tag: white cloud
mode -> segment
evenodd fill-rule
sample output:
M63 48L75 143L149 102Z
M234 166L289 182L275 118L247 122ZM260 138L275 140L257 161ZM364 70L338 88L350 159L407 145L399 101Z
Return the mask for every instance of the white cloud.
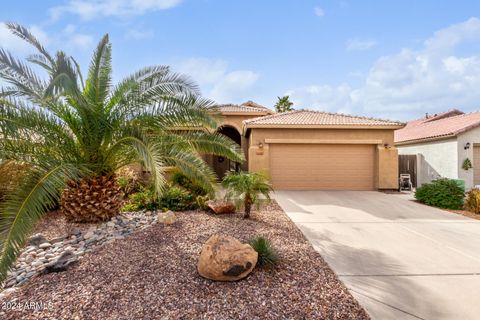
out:
M466 21L445 28L434 33L432 37L426 40L420 49L405 48L395 54L381 57L374 63L365 77L364 84L356 88L351 88L347 83L339 86L323 85L316 85L293 89L288 92L297 106L304 107L337 111L342 110L350 110L354 113L407 120L428 112L437 112L455 107L467 111L480 108L480 54L461 56L455 53L456 49L467 42L480 42L480 19L472 18Z
M353 39L349 39L346 43L346 47L347 51L363 51L368 50L372 48L377 45L376 41L372 39L360 39L357 38Z
M90 49L94 44L94 39L91 35L83 33L78 31L76 25L68 24L64 29L62 33L58 35L57 41L65 44L68 48L75 49L84 49L82 50Z
M257 81L259 77L258 73L248 70L238 70L228 71L228 61L219 59L197 58L191 58L173 64L176 66L175 70L188 75L196 82L200 85L205 96L214 100L219 103L233 103L242 102L249 99L249 91Z
M314 8L314 14L319 17L321 17L325 16L325 12L321 7L317 6L315 7Z
M311 108L312 105L317 109L325 111L348 113L352 112L353 102L354 97L351 94L353 89L347 84L342 84L336 87L328 85L314 85L302 87L287 91L286 94L290 96L296 107L303 108Z
M156 11L170 9L180 4L183 0L89 0L85 1L77 0L69 0L66 5L63 5L50 8L50 16L53 21L57 20L66 14L76 14L84 20L90 20L104 16L124 16L141 15L149 11Z
M149 39L153 38L154 34L153 30L143 30L133 29L129 29L125 34L125 39L130 40L140 40Z
M249 99L247 92L256 82L260 76L258 74L252 71L246 70L242 70L240 71L234 71L227 74L214 86L209 96L212 99L218 102L224 103L237 102L245 101Z

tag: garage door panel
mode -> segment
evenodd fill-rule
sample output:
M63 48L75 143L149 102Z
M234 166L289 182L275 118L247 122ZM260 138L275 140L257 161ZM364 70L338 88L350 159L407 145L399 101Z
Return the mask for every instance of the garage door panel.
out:
M313 189L334 190L374 190L374 155L375 150L373 145L332 145L310 144L271 144L270 149L270 174L272 183L275 189L309 190Z

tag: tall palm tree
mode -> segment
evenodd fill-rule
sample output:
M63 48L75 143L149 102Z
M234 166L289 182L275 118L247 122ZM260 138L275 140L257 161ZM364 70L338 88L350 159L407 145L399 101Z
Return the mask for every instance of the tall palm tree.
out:
M277 102L275 105L275 110L280 113L283 112L291 111L293 110L292 105L293 107L293 102L290 101L288 95L281 97L277 97Z
M63 212L74 221L97 221L107 219L118 212L122 198L115 177L115 170L129 164L141 163L151 174L155 192L161 193L165 185L164 171L166 167L176 167L189 178L213 193L215 176L199 154L217 154L239 162L244 160L235 143L222 135L209 133L216 127L216 120L211 113L211 102L200 97L198 88L187 77L173 73L165 66L146 67L132 74L116 85L112 85L111 45L107 34L102 38L93 55L85 82L75 60L60 50L52 56L25 27L9 22L8 27L13 33L34 46L38 51L26 60L47 72L48 77L43 78L35 72L28 63L17 59L7 51L0 49L0 77L7 85L0 89L0 159L27 163L30 169L22 184L0 204L0 282L5 278L7 271L14 262L37 220L60 201ZM192 127L199 130L178 130Z
M268 182L267 176L261 172L248 173L246 172L232 172L227 173L227 174L222 181L222 185L226 188L225 198L236 202L237 207L241 205L244 209L244 218L249 218L250 216L252 206L256 205L258 209L260 203L259 195L263 195L269 202L270 198L270 192L273 190L271 185Z

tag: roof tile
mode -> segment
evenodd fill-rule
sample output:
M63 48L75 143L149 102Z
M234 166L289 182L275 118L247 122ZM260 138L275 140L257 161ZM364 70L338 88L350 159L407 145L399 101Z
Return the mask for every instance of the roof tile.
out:
M324 112L308 110L296 110L292 111L265 116L243 121L247 126L250 125L347 125L345 126L354 125L378 126L389 125L403 125L400 122L380 119L359 116L355 116L336 113Z
M248 101L240 105L230 104L217 105L216 108L218 108L220 112L224 113L225 111L226 113L233 112L238 112L259 113L264 114L266 113L271 114L272 112L273 111L252 101Z
M408 122L404 128L395 131L395 143L404 143L410 141L414 141L430 139L442 138L450 136L454 136L475 127L480 126L480 112L475 112L464 114L457 111L459 110L453 110L458 113L452 113L453 111L445 112L434 118L419 119ZM452 114L448 116L451 112Z

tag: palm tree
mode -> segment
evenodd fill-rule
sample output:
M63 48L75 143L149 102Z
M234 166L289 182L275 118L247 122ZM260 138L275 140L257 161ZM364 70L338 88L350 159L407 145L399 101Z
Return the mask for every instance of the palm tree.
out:
M290 101L288 95L281 97L277 97L278 99L277 103L275 105L275 110L280 113L283 112L291 111L293 110L292 105L293 107L293 102Z
M7 51L0 49L0 78L8 84L0 90L0 159L20 162L29 165L27 176L15 192L9 195L0 205L0 282L5 278L7 271L14 262L37 220L60 201L62 210L70 219L78 221L94 221L105 220L116 214L123 201L115 176L116 169L134 163L140 163L151 173L154 190L159 195L165 186L165 167L176 167L190 179L213 193L215 175L201 158L200 154L217 154L236 161L244 160L235 143L220 134L210 134L217 125L211 110L211 102L200 97L198 88L187 77L173 73L165 66L145 67L112 86L111 45L107 34L102 38L93 55L85 82L75 60L61 51L52 56L25 27L10 22L7 27L15 34L35 47L38 53L28 57L27 61L46 71L48 77L44 79L34 71L28 63L17 59ZM193 127L199 130L179 130Z
M268 180L265 174L260 172L251 173L243 172L230 172L223 178L222 184L227 190L225 197L230 200L232 199L236 201L237 206L243 205L244 209L244 218L249 218L252 206L253 205L260 206L259 196L263 195L269 202L270 198L270 192L272 191L272 187L268 182Z

